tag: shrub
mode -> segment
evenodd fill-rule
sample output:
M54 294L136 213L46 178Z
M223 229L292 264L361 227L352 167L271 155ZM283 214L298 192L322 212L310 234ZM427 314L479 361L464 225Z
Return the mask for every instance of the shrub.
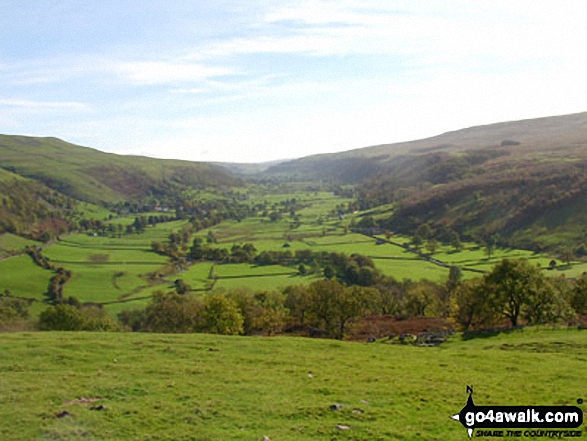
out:
M118 327L116 323L108 314L105 310L100 307L94 306L78 308L72 305L66 304L59 304L54 306L50 306L41 313L39 319L39 327L41 330L56 331L107 331L116 330Z

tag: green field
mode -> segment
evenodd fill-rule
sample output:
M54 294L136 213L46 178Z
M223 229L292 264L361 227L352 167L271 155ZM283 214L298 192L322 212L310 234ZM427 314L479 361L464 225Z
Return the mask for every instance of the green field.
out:
M456 252L449 246L439 246L432 257L446 264L446 266L435 264L401 246L412 242L410 237L393 235L390 243L382 243L375 238L352 232L348 229L350 223L364 215L378 213L366 212L341 216L332 211L350 201L326 192L300 192L281 194L261 194L253 192L249 201L251 206L264 207L258 210L257 215L239 221L229 220L200 231L190 238L200 237L205 244L210 232L216 237L216 242L209 246L230 249L235 245L253 244L258 252L310 250L314 252L335 252L350 255L355 253L370 257L381 272L398 280L429 280L443 284L448 276L448 265L462 266L464 278L478 277L504 258L524 258L540 265L548 275L556 276L577 277L587 270L587 263L574 262L566 266L559 261L555 270L547 270L551 257L513 249L496 249L489 260L484 248L472 243L464 243L462 251ZM53 265L73 271L73 276L64 287L64 296L73 296L84 302L103 303L113 315L124 309L145 306L154 290L172 291L175 279L182 279L196 292L219 288L229 289L243 287L255 290L277 290L289 285L308 284L317 279L317 274L302 276L298 274L297 266L257 266L249 264L214 264L215 275L210 274L211 262L200 262L169 274L168 258L151 252L152 241L168 242L170 233L181 231L189 222L185 220L162 223L148 227L140 234L122 234L117 231L106 235L94 233L80 233L62 237L60 241L45 247L43 253ZM0 291L8 289L15 295L42 300L53 272L37 268L29 257L23 256L0 262ZM27 245L36 243L5 233L0 238L0 253L23 249ZM278 220L271 221L268 213L278 210L294 197L296 201L295 217L286 209ZM127 215L112 219L112 223L126 225L133 223L136 215ZM168 268L166 277L152 278L151 274L161 271L167 264ZM35 305L34 311L41 310L41 303ZM391 207L383 207L386 213ZM104 215L108 212L94 213Z
M40 244L35 241L27 239L9 233L5 233L0 235L0 258L1 258L17 253L22 253L27 246L36 246Z
M577 400L586 396L587 346L584 331L527 329L513 333L465 341L456 336L440 347L426 348L378 343L370 344L282 337L266 338L114 333L36 333L0 334L0 420L0 438L13 441L38 439L69 440L262 440L265 435L272 440L467 440L463 426L449 418L466 404L465 385L474 385L476 405L577 405ZM332 404L343 405L338 411L329 409ZM62 411L70 412L66 417L56 417ZM336 429L337 425L349 426L349 430ZM91 410L102 404L104 410Z

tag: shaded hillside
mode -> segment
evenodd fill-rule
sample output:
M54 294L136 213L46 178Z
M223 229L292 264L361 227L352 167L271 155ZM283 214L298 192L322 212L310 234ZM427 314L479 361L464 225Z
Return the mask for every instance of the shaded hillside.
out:
M469 150L454 146L436 149L420 150L395 157L386 170L362 182L358 187L362 209L392 202L398 205L392 217L381 224L387 228L411 234L423 223L431 224L439 239L453 237L453 231L464 237L485 241L491 238L505 245L513 245L526 248L558 250L571 248L581 254L587 239L587 230L584 226L587 218L587 113L568 116L501 124L459 131L463 139L472 143ZM495 129L494 139L509 138L493 145L481 145L481 140L491 137L491 128ZM457 142L457 131L447 135Z
M47 232L57 234L67 231L69 225L68 218L75 203L72 199L35 181L21 177L10 172L0 169L0 199L1 203L0 218L0 233L7 232L19 235L25 234L37 238Z
M239 181L229 171L211 164L174 160L164 160L135 156L124 156L101 152L90 148L77 146L54 138L42 138L0 135L0 167L22 176L41 182L51 188L76 199L96 203L106 203L123 200L136 200L151 194L155 196L186 187L220 187L236 185Z
M285 162L269 168L264 174L297 180L335 180L341 183L358 183L379 173L392 173L407 163L416 165L420 157L434 158L433 154L457 154L474 150L515 152L520 155L526 154L539 155L544 158L565 156L569 151L574 153L587 145L587 113L577 114L494 124L469 128L447 133L421 140L362 148L340 153L317 155ZM413 175L414 180L420 179Z

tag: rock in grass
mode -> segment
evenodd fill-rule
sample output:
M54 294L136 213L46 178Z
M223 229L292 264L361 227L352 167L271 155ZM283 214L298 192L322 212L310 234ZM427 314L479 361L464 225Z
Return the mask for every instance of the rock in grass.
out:
M59 418L63 418L69 416L71 416L71 413L66 410L64 410L56 414L56 417Z
M344 407L343 405L338 403L335 403L329 406L330 410L340 410Z
M351 430L351 427L349 426L344 425L340 424L337 424L336 427L336 429L341 430Z

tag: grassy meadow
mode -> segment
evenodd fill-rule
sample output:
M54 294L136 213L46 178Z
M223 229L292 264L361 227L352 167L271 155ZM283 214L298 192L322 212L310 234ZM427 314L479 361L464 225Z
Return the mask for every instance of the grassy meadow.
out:
M586 397L587 346L584 331L527 329L511 333L465 341L456 335L440 347L427 348L387 344L383 341L371 344L283 337L268 338L211 336L206 334L174 335L115 333L20 333L0 334L0 420L0 438L8 440L262 440L265 435L272 440L466 440L466 429L448 417L461 410L466 401L465 385L473 385L477 405L577 405L577 399ZM332 404L341 404L340 410L330 410ZM349 430L338 430L337 425L348 426Z

